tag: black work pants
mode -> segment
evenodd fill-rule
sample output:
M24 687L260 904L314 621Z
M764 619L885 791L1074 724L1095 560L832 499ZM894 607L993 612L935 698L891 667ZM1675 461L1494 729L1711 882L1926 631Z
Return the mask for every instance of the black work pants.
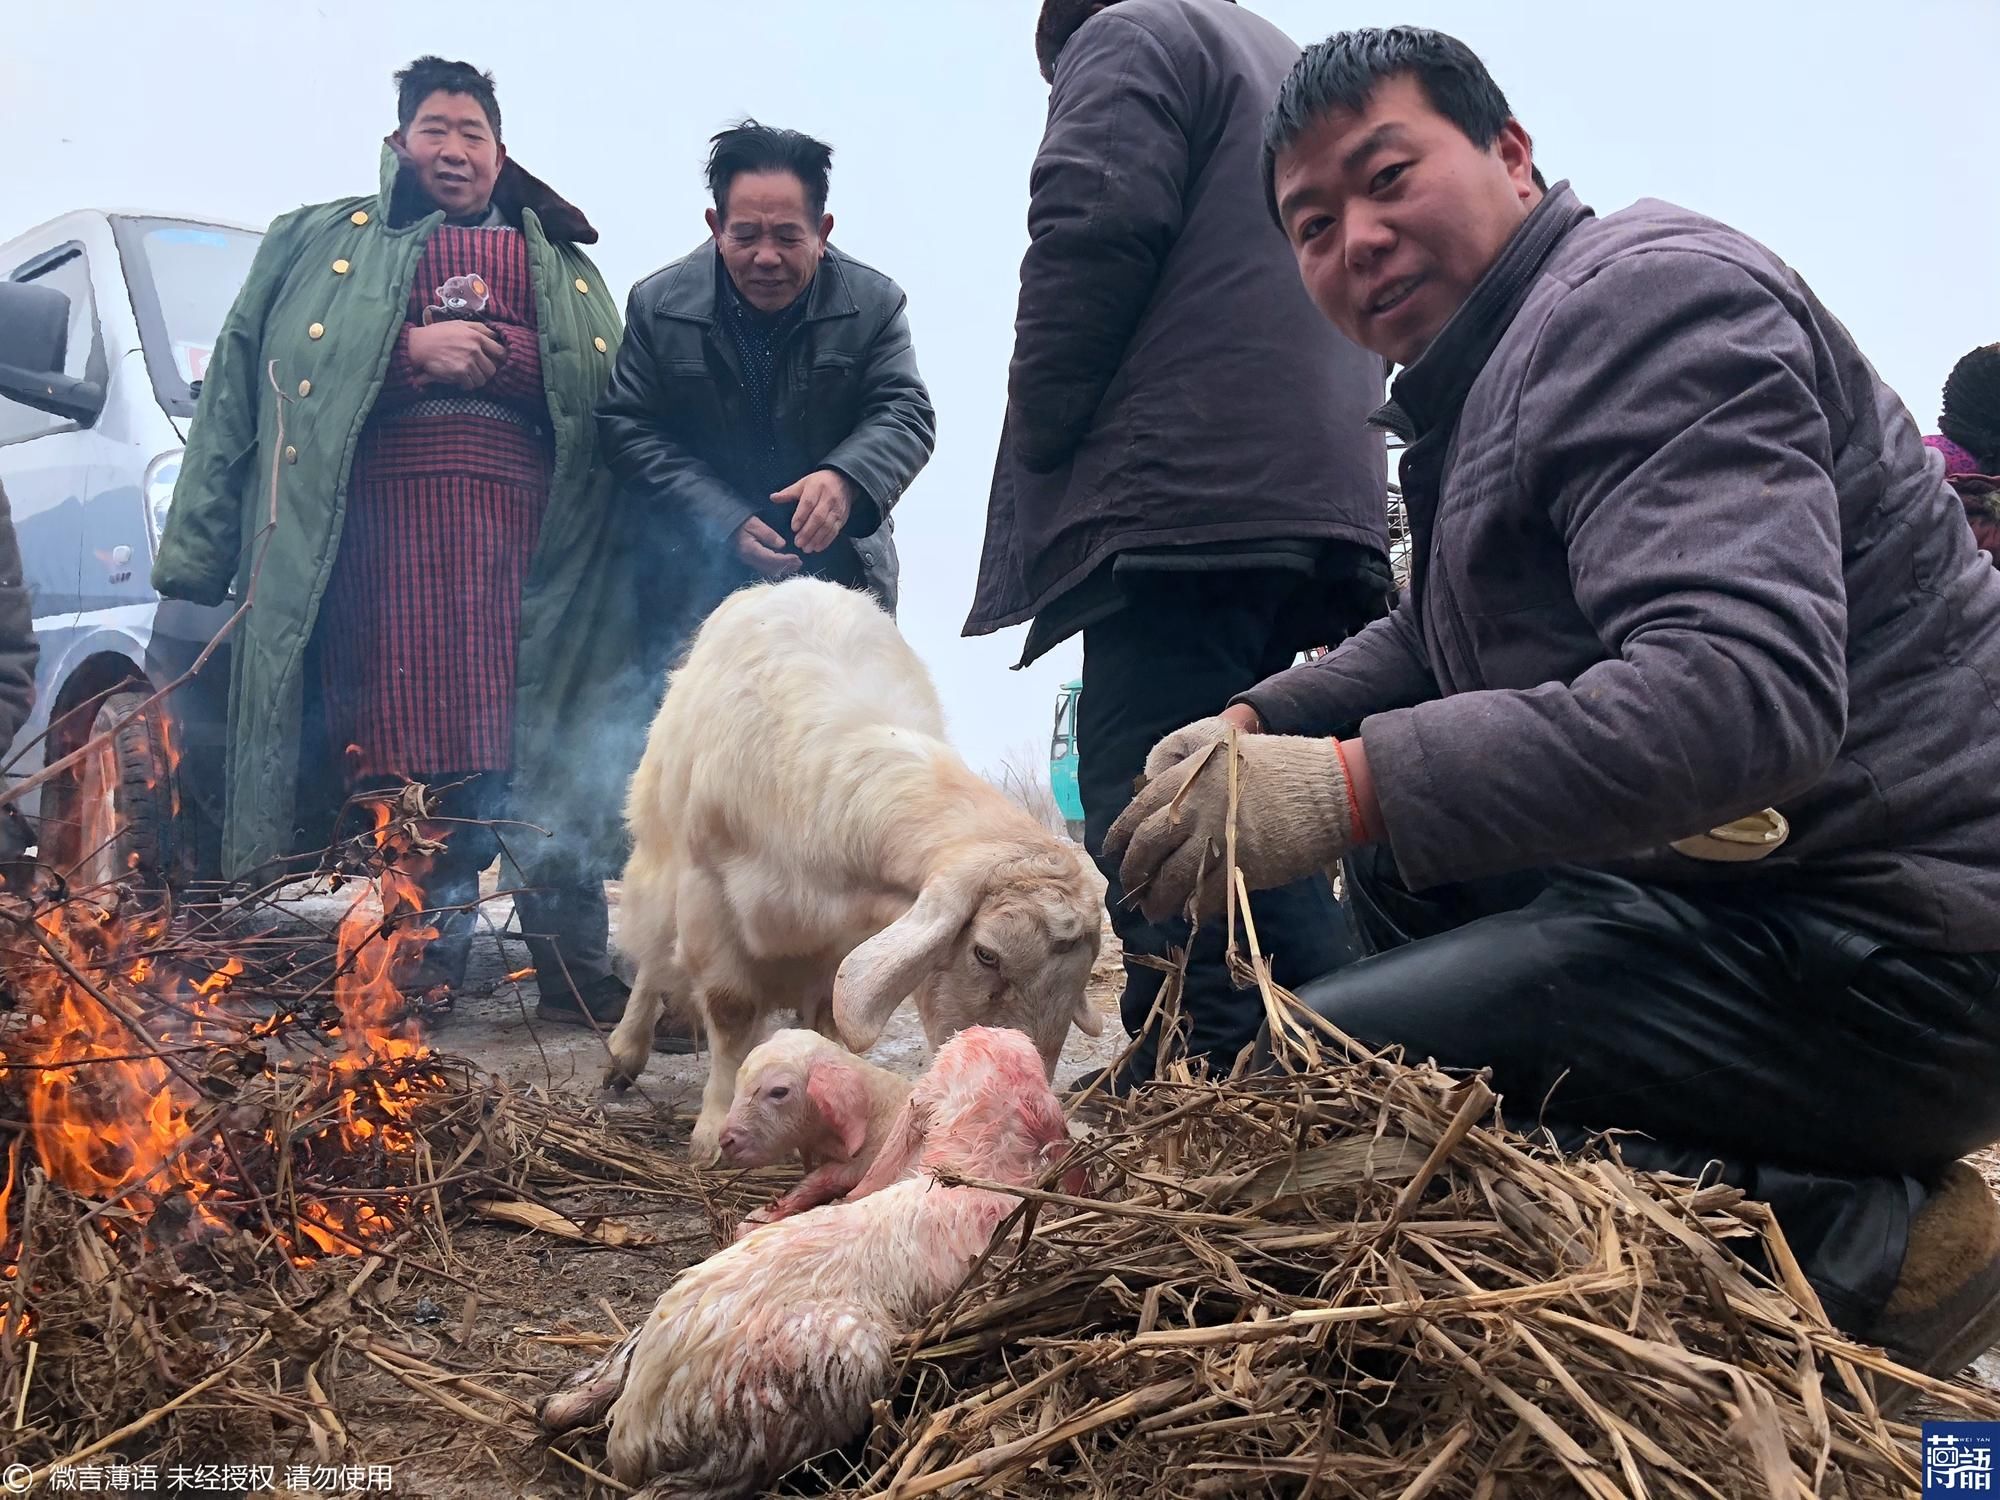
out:
M1706 1171L1770 1204L1833 1321L1853 1333L1865 1329L1892 1289L1926 1182L1950 1162L2000 1137L2000 955L1945 954L1889 945L1763 883L1656 886L1573 868L1414 895L1401 887L1387 851L1371 846L1348 860L1345 879L1370 956L1305 987L1299 997L1360 1042L1452 1068L1489 1068L1515 1128L1545 1126L1568 1149L1605 1130L1643 1132L1618 1143L1631 1166L1698 1178Z
M420 992L441 984L455 989L463 984L477 921L480 876L502 853L532 854L532 875L517 869L510 857L504 868L523 935L536 971L539 993L556 1003L612 974L608 951L608 910L602 881L562 857L542 852L543 836L531 830L488 826L507 816L508 780L504 772L461 776L439 773L415 777L434 792L436 817L447 821L440 826L446 848L434 858L421 884L437 937L428 944L412 987ZM403 784L402 778L373 778L358 790L391 790Z
M1103 857L1103 842L1111 824L1131 800L1151 747L1171 731L1223 710L1230 697L1289 665L1302 648L1333 641L1304 639L1313 627L1300 623L1300 595L1325 586L1295 572L1234 570L1137 576L1123 582L1124 603L1116 613L1085 626L1076 736L1079 792L1085 815L1085 846L1109 882L1105 898L1124 954L1169 959L1169 948L1189 948L1189 925L1179 918L1153 924L1124 902L1116 862ZM1250 906L1261 950L1272 958L1275 980L1292 988L1357 956L1347 922L1326 876L1315 876L1252 896ZM1180 1005L1186 1051L1224 1074L1263 1022L1262 1000L1255 988L1236 989L1225 968L1222 923L1204 923L1192 943ZM1165 979L1160 971L1128 961L1120 1012L1127 1034L1140 1036ZM1154 1071L1159 1037L1149 1031L1127 1065L1125 1081L1148 1079Z

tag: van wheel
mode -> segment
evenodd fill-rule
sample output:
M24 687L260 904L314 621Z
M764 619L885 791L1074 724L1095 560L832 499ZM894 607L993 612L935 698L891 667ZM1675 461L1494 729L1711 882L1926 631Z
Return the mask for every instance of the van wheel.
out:
M143 690L115 691L100 706L87 740L100 742L60 783L55 862L75 884L88 890L134 875L142 888L158 890L170 880L177 857L178 791L159 706L137 717L111 735L112 727L128 716L150 695Z

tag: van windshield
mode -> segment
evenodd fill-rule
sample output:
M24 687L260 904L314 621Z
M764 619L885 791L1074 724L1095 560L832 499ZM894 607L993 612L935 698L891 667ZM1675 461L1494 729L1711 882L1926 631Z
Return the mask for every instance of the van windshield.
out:
M251 265L262 236L254 232L222 226L163 219L122 218L116 224L149 368L159 399L171 414L187 417L193 414L195 386L204 376L217 336Z

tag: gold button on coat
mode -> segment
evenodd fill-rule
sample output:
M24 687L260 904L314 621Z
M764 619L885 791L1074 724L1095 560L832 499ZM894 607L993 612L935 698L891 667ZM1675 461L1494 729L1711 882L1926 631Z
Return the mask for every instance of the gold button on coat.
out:
M603 353L608 352L608 346L606 340L600 336L593 339L594 346L598 352Z
M295 464L297 461L297 447L288 445L285 451L285 459L288 464Z
M310 325L308 333L310 339L317 340L321 338L324 332L324 328L323 323L315 322Z
M343 258L333 260L331 270L337 275L346 275L350 268L350 262Z
M311 383L309 379L303 379L299 382L298 391L298 395L302 398L310 395L311 388Z
M351 216L351 221L354 225L359 226L365 225L369 220L369 216L367 212L363 210L356 210Z
M574 285L577 291L582 294L587 294L589 290L589 284L584 278L575 278Z

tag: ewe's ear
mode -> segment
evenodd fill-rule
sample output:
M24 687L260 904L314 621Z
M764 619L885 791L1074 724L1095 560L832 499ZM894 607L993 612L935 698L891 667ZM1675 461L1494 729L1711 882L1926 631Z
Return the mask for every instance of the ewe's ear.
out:
M808 1073L806 1087L808 1099L841 1142L845 1160L852 1160L865 1143L869 1102L866 1087L857 1068L837 1060L823 1060L813 1064Z
M1102 1035L1104 1024L1103 1018L1096 1010L1087 991L1078 997L1072 1019L1077 1028L1087 1036L1096 1037Z
M840 966L835 979L833 1002L834 1017L843 1042L855 1053L865 1052L879 1038L890 1017L927 975L941 965L944 955L975 910L986 883L984 862L964 861L934 873L906 914L850 952Z

